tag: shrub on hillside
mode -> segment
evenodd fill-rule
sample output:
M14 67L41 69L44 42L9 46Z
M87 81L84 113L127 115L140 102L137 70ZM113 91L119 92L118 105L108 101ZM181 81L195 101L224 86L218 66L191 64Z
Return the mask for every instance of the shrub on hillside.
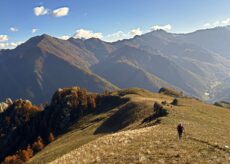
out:
M162 105L156 102L156 104L155 102L153 107L154 111L154 115L155 117L159 117L163 116L167 114L167 112L163 107Z
M50 143L54 141L55 139L55 138L52 132L50 132L48 138L48 140Z
M20 158L18 154L10 156L8 156L4 159L3 164L23 164L24 163Z
M175 90L171 88L164 88L164 87L160 89L159 92L160 93L171 96L176 97L183 97L183 92L180 92Z
M178 99L174 99L171 103L173 105L177 106L178 104Z
M18 152L20 159L25 162L28 161L32 156L33 158L33 151L30 146L30 145L25 149L23 150Z
M2 163L7 164L19 164L24 163L29 160L29 159L33 157L33 155L37 153L42 150L45 146L45 144L42 138L40 136L38 137L37 137L36 141L31 145L33 146L28 145L25 149L17 151L16 154L9 156L5 157L4 162ZM48 139L49 141L49 143L53 141L54 141L55 138L54 137L53 133L49 133Z
M38 137L36 141L33 143L32 148L35 153L36 153L42 150L45 146L43 139L40 137Z

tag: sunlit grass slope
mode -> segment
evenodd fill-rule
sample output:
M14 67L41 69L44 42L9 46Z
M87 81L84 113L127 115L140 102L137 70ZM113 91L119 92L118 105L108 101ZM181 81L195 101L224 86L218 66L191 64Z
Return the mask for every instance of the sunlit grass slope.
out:
M163 94L157 94L139 89L128 89L110 93L129 100L129 101L106 112L95 115L90 115L81 120L77 125L73 126L68 133L60 137L35 156L30 162L37 163L49 162L56 163L135 163L230 163L230 110L207 104L195 99L182 97L178 98L178 106L170 105L174 98ZM154 114L153 109L154 102L162 103L162 101L166 101L163 106L168 112L165 116L152 119L147 119ZM180 142L177 137L176 127L179 122L183 123L185 127L185 135Z

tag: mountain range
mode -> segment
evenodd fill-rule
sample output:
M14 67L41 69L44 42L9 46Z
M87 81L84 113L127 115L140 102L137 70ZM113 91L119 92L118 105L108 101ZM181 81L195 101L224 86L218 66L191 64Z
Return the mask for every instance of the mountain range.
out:
M24 99L29 99L38 104L47 102L51 97L53 92L59 88L69 86L79 86L87 89L92 92L102 92L108 90L114 90L119 88L136 87L144 88L153 91L157 91L162 87L175 88L190 96L194 96L207 101L214 101L221 100L230 101L229 91L230 75L230 27L217 27L212 29L200 30L186 34L175 34L160 30L153 31L131 39L127 39L111 43L105 42L97 38L85 39L79 39L71 38L67 40L63 40L44 34L40 36L33 37L13 50L4 50L0 51L0 73L2 77L0 81L0 101L9 97L13 99L23 98Z

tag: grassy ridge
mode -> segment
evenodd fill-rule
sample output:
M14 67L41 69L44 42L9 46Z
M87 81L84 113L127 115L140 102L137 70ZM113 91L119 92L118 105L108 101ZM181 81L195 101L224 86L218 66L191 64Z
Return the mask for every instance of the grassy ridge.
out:
M164 117L158 118L160 124L155 125L156 120L144 123L143 120L153 113L152 108L155 101L160 103L163 101L170 103L175 98L165 95L152 93L144 90L136 89L131 89L127 90L123 90L111 93L115 95L119 95L124 98L130 99L126 104L97 116L90 116L84 120L79 124L72 128L70 132L62 136L55 141L34 157L30 162L46 161L51 161L57 159L52 163L61 163L69 161L74 162L83 162L88 163L92 162L99 163L103 162L106 163L122 162L127 163L133 162L142 163L151 163L155 162L160 163L226 163L230 162L230 139L230 110L207 104L195 99L189 98L178 98L179 106L172 106L167 104L163 107L167 110L168 115ZM103 136L107 133L100 133L96 135L94 133L104 122L123 110L127 103L134 105L132 110L128 109L131 118L126 119L136 118L125 127L116 131L116 133ZM176 127L179 122L183 123L185 127L185 135L182 141L178 141ZM86 126L81 130L78 129L82 126ZM70 152L63 156L66 152ZM90 120L95 120L90 122Z

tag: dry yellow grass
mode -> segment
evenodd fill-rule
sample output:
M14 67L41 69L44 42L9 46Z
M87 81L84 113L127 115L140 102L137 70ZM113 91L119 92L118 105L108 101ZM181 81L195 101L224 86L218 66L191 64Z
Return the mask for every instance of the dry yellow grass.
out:
M226 163L230 161L228 153L221 150L205 143L195 141L187 137L182 141L178 141L175 131L163 125L158 125L154 127L149 127L140 129L121 132L111 135L106 136L98 139L75 150L52 162L52 164L65 163L131 163Z

